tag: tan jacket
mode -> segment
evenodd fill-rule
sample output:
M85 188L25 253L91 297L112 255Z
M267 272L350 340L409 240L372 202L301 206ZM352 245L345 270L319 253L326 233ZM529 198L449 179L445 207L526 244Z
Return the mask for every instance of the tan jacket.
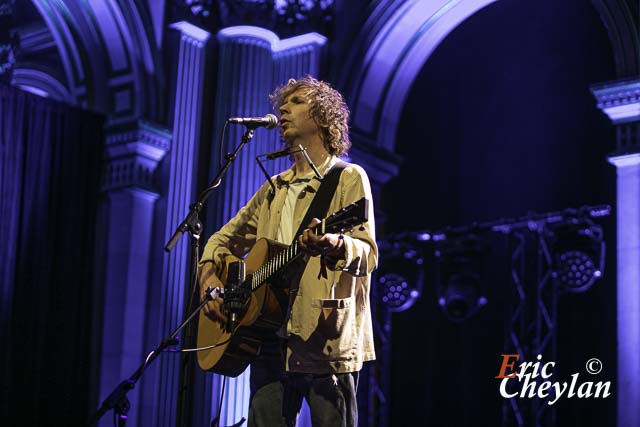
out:
M316 373L352 372L360 370L364 361L375 359L370 303L371 273L377 265L377 251L371 189L367 175L360 166L349 164L342 172L328 211L333 213L365 196L369 201L368 223L363 224L363 231L357 228L344 234L346 260L340 260L336 266L328 271L327 278L319 277L320 257L311 257L301 278L299 290L296 295L287 327L288 342L286 366L288 371ZM281 211L287 194L287 183L295 174L295 165L272 179L276 186L275 195L267 181L238 213L238 214L210 238L204 250L201 263L213 261L218 274L225 258L229 254L241 257L247 253L257 239L263 238L275 239L280 222ZM320 183L318 179L312 179L296 204L294 216L296 231L304 216ZM335 164L337 158L331 157L318 169L324 174Z

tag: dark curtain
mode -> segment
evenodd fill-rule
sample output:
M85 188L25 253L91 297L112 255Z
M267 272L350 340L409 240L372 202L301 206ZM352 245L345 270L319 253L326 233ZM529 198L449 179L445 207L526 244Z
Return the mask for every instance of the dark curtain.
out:
M101 163L103 118L98 115L26 93L10 86L0 85L0 241L1 336L2 385L0 425L81 425L86 418L90 404L92 373L92 347L95 340L91 333L94 290L92 285L96 220Z

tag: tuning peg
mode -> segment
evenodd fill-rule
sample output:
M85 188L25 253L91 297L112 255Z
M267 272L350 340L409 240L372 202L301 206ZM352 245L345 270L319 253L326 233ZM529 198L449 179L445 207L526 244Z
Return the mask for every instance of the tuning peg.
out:
M365 228L362 224L359 228L359 231L365 231Z

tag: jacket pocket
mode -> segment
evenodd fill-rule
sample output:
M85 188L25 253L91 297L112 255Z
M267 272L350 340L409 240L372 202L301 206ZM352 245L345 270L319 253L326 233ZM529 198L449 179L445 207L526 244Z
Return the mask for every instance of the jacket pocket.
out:
M312 300L312 307L319 311L317 330L322 335L329 341L335 341L338 351L345 351L349 349L353 340L353 335L355 323L354 299L352 297L343 299L316 299Z

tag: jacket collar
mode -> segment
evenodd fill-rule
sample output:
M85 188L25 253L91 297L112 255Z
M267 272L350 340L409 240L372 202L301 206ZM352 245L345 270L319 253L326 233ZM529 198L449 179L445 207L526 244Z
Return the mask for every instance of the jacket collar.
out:
M279 189L283 185L288 185L291 180L296 176L296 167L295 162L290 168L279 174L276 178L276 184ZM338 157L331 155L320 165L316 166L321 175L325 176L328 171L337 163ZM320 186L321 180L314 175L312 179L310 180L309 185L316 189Z

